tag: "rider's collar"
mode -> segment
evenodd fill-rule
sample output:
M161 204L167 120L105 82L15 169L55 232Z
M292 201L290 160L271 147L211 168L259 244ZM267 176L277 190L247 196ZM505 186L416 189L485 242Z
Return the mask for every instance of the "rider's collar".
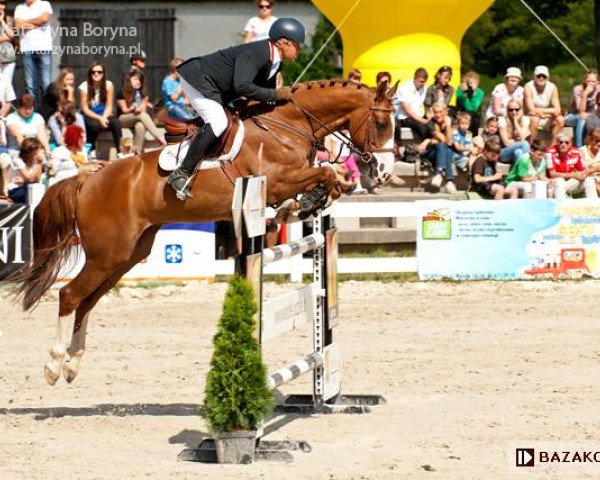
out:
M274 43L270 41L269 43L270 49L270 60L272 64L279 63L281 62L281 56L279 50Z

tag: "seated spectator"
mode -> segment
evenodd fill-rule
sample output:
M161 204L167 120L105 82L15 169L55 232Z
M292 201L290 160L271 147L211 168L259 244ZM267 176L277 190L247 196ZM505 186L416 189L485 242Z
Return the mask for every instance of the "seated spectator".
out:
M42 171L42 164L45 158L43 145L37 138L25 138L22 143L18 156L10 156L7 183L8 197L16 203L28 204L28 184L40 182Z
M512 199L518 198L518 190L511 186L505 187L502 182L502 173L497 171L496 167L500 154L500 144L489 139L485 144L481 155L475 161L471 169L471 181L470 190L476 192L480 195L487 198L492 198L496 200L502 200L506 194Z
M75 103L75 75L73 69L65 66L60 72L56 80L49 85L42 99L42 111L40 112L46 121L50 118L51 115L58 111L60 104L67 102Z
M452 77L452 68L449 66L443 66L438 69L435 75L433 84L428 87L425 94L424 105L426 112L429 117L431 116L431 107L436 104L442 105L448 108L454 92L454 88L449 83Z
M507 117L499 117L498 124L499 132L501 143L503 147L500 154L500 162L505 163L514 164L518 158L529 151L529 144L527 140L530 135L530 122L529 117L524 116L521 103L512 99L508 104L507 109Z
M453 160L459 170L468 171L469 167L474 161L477 154L478 150L474 143L473 136L469 128L471 119L469 113L463 111L457 114L456 125L452 132L452 148L454 152L453 156Z
M509 67L505 75L505 82L496 86L493 90L491 94L490 104L486 112L486 119L492 117L502 117L507 115L506 109L509 101L514 100L522 103L524 95L524 91L523 87L519 85L522 79L521 70L516 67Z
M125 137L127 138L122 138L117 156L118 160L119 159L130 157L135 155L134 148L133 139L129 137Z
M17 100L17 110L7 116L6 122L8 137L8 147L9 151L13 156L17 155L25 138L36 138L41 142L46 154L50 154L49 142L46 130L46 126L42 116L34 111L34 107L35 101L32 95L26 93L19 96Z
M544 157L545 149L543 144L540 139L536 139L531 144L531 149L530 153L526 153L519 158L509 172L505 180L505 186L516 188L524 198L531 198L533 195L533 181L545 181L547 190L546 196L551 197L552 195L548 193L548 184L549 180L546 174L546 162Z
M176 69L184 60L176 56L169 64L169 74L162 80L161 91L164 103L170 117L176 119L189 120L196 116L189 105L189 102L182 88L179 75Z
M87 79L79 85L78 89L80 94L80 107L84 115L86 129L87 141L92 144L92 148L96 150L96 141L98 136L101 131L111 131L114 145L118 149L122 135L120 122L113 113L114 93L114 86L112 82L106 78L106 74L104 66L100 62L95 62L88 70Z
M480 79L479 75L473 71L469 71L463 76L460 87L456 92L456 108L457 112L465 112L469 113L471 118L470 127L471 132L474 138L479 135L480 121L480 112L482 103L485 96L483 90L479 87Z
M333 156L334 149L330 149L331 147L330 143L332 135L330 135L330 141L326 142L325 145L325 149L321 149L317 150L315 157L316 162L321 165L331 167L334 171L340 184L342 191L348 193L353 191L356 189L357 185L356 181L351 181L351 174L343 163L337 161L333 162L338 155Z
M596 189L598 194L600 195L600 127L597 127L592 130L589 130L586 136L585 145L579 148L579 150L582 156L583 162L590 176L592 176L596 182Z
M524 89L524 103L525 113L530 119L530 128L531 134L529 142L533 142L536 138L539 130L550 130L552 133L552 143L555 143L558 135L564 126L564 118L561 113L561 109L558 89L555 84L549 81L549 71L547 67L543 65L537 65L534 70L534 78L525 84Z
M85 123L83 115L78 112L74 103L70 101L60 102L58 111L53 114L48 121L48 129L50 130L51 142L54 146L64 145L63 135L66 128L71 125L79 125L84 131L84 144L85 142Z
M341 142L335 133L325 137L324 141L324 145L327 155L323 155L324 152L317 152L317 156L320 156L320 160L334 161L344 166L343 175L345 181L355 184L354 193L367 193L367 189L363 188L361 184L361 174L356 159L356 155L352 153L346 144ZM340 134L348 135L348 131L344 130Z
M376 78L376 84L378 85L382 82L387 82L388 86L388 88L391 87L392 78L391 74L387 71L381 71L377 73Z
M3 154L8 153L7 135L6 126L5 122L2 120L0 120L0 154ZM1 101L0 104L0 110L2 106L2 105Z
M598 82L598 74L596 70L590 70L585 75L581 84L577 85L573 88L572 98L565 117L565 124L566 126L575 128L575 144L578 148L582 146L585 133L585 123L588 115L595 111L596 105L596 99L600 92L600 86Z
M555 198L565 198L567 193L572 194L584 193L587 198L597 198L596 183L594 179L588 175L588 172L583 162L583 158L579 150L574 146L572 146L572 138L570 134L562 133L558 137L558 143L547 148L545 156L547 165L548 176L554 180L555 190Z
M158 142L162 146L166 145L166 142L147 111L148 105L148 97L143 74L137 70L126 75L124 81L122 90L117 93L117 103L119 114L119 120L122 128L132 128L134 136L134 151L138 154L143 152L143 148L146 132L149 132Z
M452 160L453 152L450 147L452 140L452 131L451 120L448 114L448 109L444 105L436 104L431 109L433 115L432 119L428 122L428 137L419 144L418 149L419 153L426 159L430 161L433 167L434 175L431 182L431 186L436 190L440 189L443 179L444 173L447 181L445 190L449 193L456 193L456 187L453 181L454 177L452 166Z
M477 148L479 154L483 149L484 145L488 140L492 140L500 144L501 142L500 136L498 132L498 119L495 117L491 117L486 119L483 130L481 134L474 138L474 143Z
M77 125L70 125L65 128L63 136L64 143L59 146L53 151L52 168L54 175L54 181L58 181L78 174L79 168L84 166L88 161L87 151L85 148L84 133L84 129Z
M585 131L589 133L596 128L600 127L600 92L596 97L596 109L592 112L587 115L585 122ZM587 139L587 134L586 137Z
M419 68L415 71L413 79L403 84L397 91L392 100L392 103L396 109L395 118L396 116L395 138L396 144L400 144L402 127L407 127L411 129L416 142L421 143L424 139L428 137L428 125L429 121L424 115L425 84L428 77L427 71L423 68Z
M362 73L357 69L350 69L350 70L348 74L348 81L354 83L360 84L362 79Z

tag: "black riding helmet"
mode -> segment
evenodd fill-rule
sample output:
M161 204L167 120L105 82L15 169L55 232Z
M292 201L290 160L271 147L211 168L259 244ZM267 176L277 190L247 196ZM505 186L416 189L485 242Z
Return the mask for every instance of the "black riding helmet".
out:
M279 18L274 22L269 31L269 37L273 42L283 38L298 42L300 44L304 44L305 38L305 28L299 21L293 18Z

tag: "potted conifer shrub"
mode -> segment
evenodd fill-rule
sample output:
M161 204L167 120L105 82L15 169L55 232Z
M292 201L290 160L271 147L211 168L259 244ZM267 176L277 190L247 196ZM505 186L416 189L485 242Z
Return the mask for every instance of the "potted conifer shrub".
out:
M236 276L230 282L213 342L214 349L205 389L205 402L201 412L206 421L208 429L214 434L218 463L251 463L254 459L254 454L256 443L256 431L266 416L271 413L274 403L273 395L267 385L267 372L262 360L259 344L254 335L257 307L251 283L244 278Z

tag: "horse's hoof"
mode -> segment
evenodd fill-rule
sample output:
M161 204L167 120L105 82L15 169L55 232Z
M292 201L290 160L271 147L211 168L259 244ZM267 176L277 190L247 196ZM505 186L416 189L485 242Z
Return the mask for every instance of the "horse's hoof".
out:
M47 382L50 386L54 386L58 380L60 376L59 372L54 368L54 362L49 361L44 367L44 376Z
M78 372L70 367L69 363L65 362L62 366L62 372L63 378L68 382L66 383L71 383L76 377Z

